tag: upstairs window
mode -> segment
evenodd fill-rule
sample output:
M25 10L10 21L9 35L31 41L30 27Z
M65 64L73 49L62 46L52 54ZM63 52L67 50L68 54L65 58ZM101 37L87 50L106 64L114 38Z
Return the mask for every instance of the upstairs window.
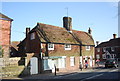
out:
M86 50L90 50L90 46L86 46Z
M102 59L106 59L106 55L104 53L102 56Z
M96 58L99 59L100 59L100 55L98 54L96 54Z
M48 45L48 50L54 50L54 44L50 43Z
M100 48L97 48L97 52L100 52Z
M71 45L69 44L65 44L64 48L66 49L64 50L71 50Z
M35 33L31 33L30 39L32 40L35 39Z
M115 48L113 47L111 47L111 51L114 52L115 50Z
M106 47L103 47L103 52L106 52Z

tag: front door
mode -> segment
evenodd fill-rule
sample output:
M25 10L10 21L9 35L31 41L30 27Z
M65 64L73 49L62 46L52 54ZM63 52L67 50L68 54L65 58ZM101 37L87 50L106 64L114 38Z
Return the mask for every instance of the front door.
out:
M38 58L36 57L32 57L30 60L31 69L30 70L31 75L34 74L38 74Z

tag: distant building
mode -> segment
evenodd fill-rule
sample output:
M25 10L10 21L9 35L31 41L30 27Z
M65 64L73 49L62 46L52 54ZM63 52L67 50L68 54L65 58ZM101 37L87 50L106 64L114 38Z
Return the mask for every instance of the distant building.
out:
M85 60L87 60L89 64L89 67L91 67L95 64L93 63L94 53L94 41L91 34L91 30L90 27L87 34L87 32L74 30L72 28L72 18L70 17L64 17L63 20L63 27L61 27L45 24L41 23L37 23L37 24L31 31L30 28L26 28L26 37L23 41L22 40L18 46L19 47L18 49L20 53L19 53L21 57L27 57L30 59L33 57L38 57L36 58L40 59L37 63L41 65L38 65L39 69L38 71L43 71L52 70L52 67L53 69L55 64L57 68L57 71L61 72L65 71L78 70L79 68L79 64L80 62L84 65Z
M18 51L18 47L16 46L21 42L17 41L12 41L10 47L10 57L19 57Z
M96 59L100 59L101 61L111 58L120 58L120 45L119 41L120 43L120 38L116 38L116 34L113 34L113 39L108 40L110 41L103 42L99 44L95 47L95 55Z
M3 51L3 55L0 55L4 57L9 57L10 53L9 51L11 40L11 26L13 19L10 18L1 13L0 14L0 46L1 46Z

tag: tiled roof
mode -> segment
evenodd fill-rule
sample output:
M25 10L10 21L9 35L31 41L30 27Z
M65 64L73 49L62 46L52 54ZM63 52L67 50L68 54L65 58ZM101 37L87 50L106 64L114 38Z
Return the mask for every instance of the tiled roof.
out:
M18 47L16 46L21 42L17 41L12 41L11 43L11 47L13 47L17 50Z
M0 19L5 20L12 21L14 20L10 18L1 13L0 14Z
M40 31L38 31L39 35L38 33L40 40L41 38L41 42L46 42L47 40L47 42L62 43L78 44L80 44L81 41L83 45L94 45L94 41L91 35L85 32L81 31L72 30L72 31L71 35L65 28L51 25L40 23L38 23L38 29L36 29ZM78 39L75 39L76 38Z
M108 41L100 43L98 46L95 47L103 47L116 46L120 46L120 38L115 38L117 39L111 39Z
M91 35L86 32L82 31L79 31L73 30L73 33L76 37L77 35L77 38L83 43L81 44L88 45L94 45L94 41Z
M48 42L61 43L66 43L75 44L79 44L72 36L65 28L54 26L41 23L37 24L40 26L38 28L39 32L39 36L43 38L42 41L43 42Z

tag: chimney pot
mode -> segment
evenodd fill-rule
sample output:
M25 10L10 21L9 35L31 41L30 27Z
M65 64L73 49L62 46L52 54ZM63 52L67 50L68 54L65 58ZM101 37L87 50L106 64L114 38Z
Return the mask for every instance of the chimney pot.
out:
M116 34L113 34L113 39L117 38L116 37Z
M99 41L96 41L96 44L99 45Z

